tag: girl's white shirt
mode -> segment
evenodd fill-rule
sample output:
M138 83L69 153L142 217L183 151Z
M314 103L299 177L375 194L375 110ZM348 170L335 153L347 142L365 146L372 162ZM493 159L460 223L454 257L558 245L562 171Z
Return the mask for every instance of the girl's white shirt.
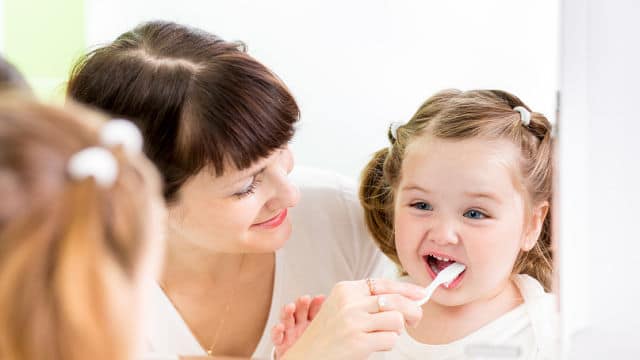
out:
M520 274L514 276L514 281L523 296L524 302L514 309L504 314L493 321L470 334L462 338L447 344L435 345L421 343L412 338L406 331L401 334L394 349L388 352L374 354L369 360L414 359L455 360L484 359L516 359L521 360L528 359L556 359L558 348L558 319L556 302L554 294L546 293L540 283L531 276Z

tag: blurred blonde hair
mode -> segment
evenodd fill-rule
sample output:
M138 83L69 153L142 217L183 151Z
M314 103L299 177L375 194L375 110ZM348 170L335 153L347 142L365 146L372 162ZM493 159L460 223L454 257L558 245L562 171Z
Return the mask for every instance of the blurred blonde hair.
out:
M473 137L483 137L489 139L506 139L514 143L521 152L518 172L528 208L547 200L551 208L552 192L553 142L550 123L541 113L531 112L531 123L525 127L521 121L520 113L512 109L517 106L522 106L530 110L519 98L501 90L476 90L464 92L451 89L439 92L425 101L407 124L397 128L397 137L388 134L391 145L376 152L362 173L360 189L360 199L365 211L366 223L380 249L403 270L396 251L393 224L393 195L401 174L402 163L407 145L417 137L427 134L443 139L465 139ZM528 274L540 281L547 291L551 289L552 265L551 212L549 208L541 233L534 247L529 251L520 253L515 263L513 272Z
M134 339L130 317L132 299L136 296L135 279L149 246L160 246L161 242L151 242L148 224L153 197L161 197L159 177L142 155L134 158L128 157L119 147L111 149L119 164L119 171L115 184L109 188L102 188L90 177L83 180L71 180L66 173L67 160L82 148L99 145L97 130L105 120L103 116L73 104L63 108L44 105L20 95L3 93L0 103L0 242L0 358L7 360L42 359L126 359L130 357Z

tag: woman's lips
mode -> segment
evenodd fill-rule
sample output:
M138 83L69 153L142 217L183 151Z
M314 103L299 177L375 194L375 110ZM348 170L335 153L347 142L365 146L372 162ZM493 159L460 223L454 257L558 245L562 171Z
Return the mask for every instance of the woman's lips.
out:
M275 228L279 226L283 223L287 216L288 210L284 209L277 215L272 218L260 223L253 224L252 227L264 228L268 229Z

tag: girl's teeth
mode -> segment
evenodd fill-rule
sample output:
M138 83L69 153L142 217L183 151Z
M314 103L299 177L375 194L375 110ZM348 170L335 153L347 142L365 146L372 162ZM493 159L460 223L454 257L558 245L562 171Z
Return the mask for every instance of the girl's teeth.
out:
M447 262L452 261L448 258L445 258L433 255L431 255L435 258L441 261L443 261Z

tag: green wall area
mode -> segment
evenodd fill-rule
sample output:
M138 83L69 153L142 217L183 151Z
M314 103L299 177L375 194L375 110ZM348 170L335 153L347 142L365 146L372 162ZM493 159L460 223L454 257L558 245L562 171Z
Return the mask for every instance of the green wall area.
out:
M85 15L84 0L3 0L3 19L0 23L3 25L4 45L4 56L16 66L25 76L38 95L45 99L62 99L64 92L64 84L74 61L85 51L86 44L85 31Z

